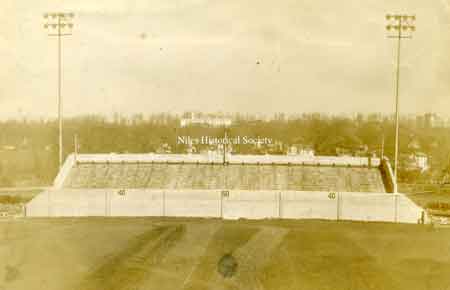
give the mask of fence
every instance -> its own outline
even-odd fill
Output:
[[[311,156],[295,155],[291,156],[285,155],[240,155],[226,154],[226,162],[233,164],[238,164],[242,163],[249,164],[254,164],[258,163],[263,164],[295,164],[337,166],[369,166],[376,167],[380,165],[380,158],[341,156]],[[151,153],[145,154],[112,154],[80,154],[76,155],[76,161],[81,163],[88,162],[86,163],[105,162],[116,163],[127,162],[134,163],[139,162],[143,163],[147,162],[188,163],[223,163],[223,156],[219,154],[155,154]],[[75,158],[73,154],[70,158]]]
[[[341,220],[376,221],[412,223],[417,223],[421,216],[423,210],[401,194],[376,193],[324,192],[280,191],[206,190],[183,190],[111,189],[66,189],[62,190],[50,190],[41,194],[26,205],[27,216],[34,217],[95,216],[159,216],[182,217],[209,217],[231,219],[245,218],[252,219],[272,218],[291,219],[318,219]]]

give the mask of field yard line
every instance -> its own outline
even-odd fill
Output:
[[[201,255],[199,255],[196,261],[192,267],[189,273],[185,279],[184,281],[181,289],[185,289],[186,285],[190,282],[191,277],[198,266],[200,262],[208,247],[206,246],[203,250]],[[212,235],[210,235],[206,243],[207,246],[209,243],[214,235],[213,233]],[[206,281],[199,281],[202,282],[209,284]],[[217,231],[220,227],[217,227],[216,230]]]
[[[241,256],[244,262],[248,262],[250,259],[255,258],[259,261],[264,262],[270,254],[281,242],[288,231],[287,229],[283,229],[268,227],[263,227],[262,230],[243,246],[236,251],[236,255]],[[257,263],[258,267],[262,263]]]
[[[250,275],[247,273],[253,273],[264,267],[270,258],[271,253],[275,250],[282,241],[289,230],[288,229],[269,227],[262,227],[261,231],[254,236],[242,247],[237,250],[235,254],[239,262],[240,267],[243,267],[244,271],[239,271],[237,277],[239,282],[242,279],[254,279],[253,282],[258,289],[264,289],[264,288],[260,280],[254,275]]]
[[[189,273],[183,282],[182,288],[180,289],[185,289],[186,285],[190,282],[190,279],[194,271],[199,264],[199,259],[197,259],[197,261],[192,267]]]
[[[183,282],[182,288],[180,289],[185,289],[186,286],[190,281],[192,275],[198,266],[200,262],[200,259],[197,259],[196,263],[193,265],[189,273]],[[204,252],[206,252],[206,247],[205,250]],[[202,280],[201,282],[203,282]]]
[[[178,275],[170,273],[170,272],[164,270],[158,269],[150,269],[149,272],[157,274],[168,277],[169,278],[177,280],[182,280]],[[217,285],[211,282],[209,282],[201,280],[196,280],[196,283],[201,284],[205,286],[212,287],[213,290],[215,288],[212,286],[217,286]],[[187,286],[184,283],[183,284],[181,289],[183,289]],[[186,280],[186,279],[184,280],[185,282]]]

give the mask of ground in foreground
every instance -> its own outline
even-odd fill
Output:
[[[229,221],[197,219],[122,218],[69,218],[63,219],[0,219],[0,289],[95,290],[234,289],[341,289],[345,290],[374,289],[450,289],[450,229],[433,227],[426,225],[312,221]]]

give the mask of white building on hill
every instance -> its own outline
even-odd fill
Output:
[[[186,118],[182,118],[180,121],[180,125],[181,127],[185,127],[191,125],[205,125],[215,127],[227,127],[231,126],[232,122],[231,118],[221,117],[199,116],[197,117],[193,112],[190,117]]]

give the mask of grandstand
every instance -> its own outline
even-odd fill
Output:
[[[151,163],[76,163],[64,181],[63,188],[127,188],[172,189],[194,189],[269,190],[326,191],[355,192],[385,192],[384,186],[379,168],[357,168],[317,166],[288,165],[278,165],[232,164],[228,165],[218,164]]]
[[[345,208],[361,209],[361,220],[378,220],[397,221],[400,215],[398,205],[403,204],[413,209],[405,215],[409,222],[416,222],[420,211],[403,195],[392,194],[392,172],[386,160],[381,161],[377,158],[349,157],[254,155],[227,155],[225,163],[221,155],[181,154],[83,154],[69,156],[55,180],[54,188],[29,203],[27,210],[29,216],[104,215],[113,215],[117,213],[128,215],[158,215],[166,216],[168,212],[173,212],[172,216],[195,216],[265,218],[275,217],[282,218],[318,218],[339,219],[346,216],[358,219],[353,213],[345,213]],[[191,207],[191,212],[179,207],[179,204]],[[368,213],[363,208],[370,208],[372,212]],[[387,207],[377,210],[377,205]],[[96,209],[89,211],[89,206]],[[362,205],[356,207],[354,203]],[[150,214],[149,207],[153,208]],[[172,210],[178,207],[179,211]]]
[[[218,189],[241,190],[282,190],[315,191],[366,192],[386,192],[381,172],[379,168],[380,161],[376,159],[370,160],[366,158],[337,158],[323,157],[303,158],[284,156],[261,156],[229,155],[225,164],[219,156],[189,155],[158,155],[154,154],[142,155],[120,155],[86,155],[71,157],[69,168],[57,186],[61,188],[112,188],[185,189]]]

